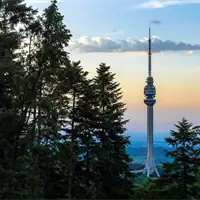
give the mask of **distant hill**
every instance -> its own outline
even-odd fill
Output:
[[[145,132],[132,132],[128,131],[124,134],[130,137],[130,141],[134,141],[132,142],[137,141],[135,142],[141,141],[145,141],[146,143],[147,137],[147,133]],[[164,138],[165,138],[170,136],[170,132],[154,132],[154,140],[157,141],[163,141],[164,143]]]
[[[130,156],[134,159],[134,163],[137,163],[144,164],[146,159],[147,150],[146,143],[141,141],[135,144],[131,144],[131,145],[127,147],[127,151]],[[154,145],[154,155],[156,164],[160,164],[162,162],[170,162],[173,160],[165,156],[164,152],[166,151],[164,150],[168,150],[173,149],[167,146],[165,142],[156,142],[160,144],[161,145]]]

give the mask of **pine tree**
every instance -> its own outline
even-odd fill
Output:
[[[129,168],[131,160],[126,152],[126,145],[130,143],[128,137],[124,137],[125,125],[128,121],[124,119],[125,104],[121,102],[122,94],[118,84],[108,66],[101,64],[97,71],[97,76],[91,80],[87,78],[88,73],[84,71],[79,62],[71,62],[66,51],[71,34],[63,22],[63,18],[58,9],[56,0],[52,0],[50,6],[45,9],[42,16],[36,16],[37,12],[24,4],[24,0],[1,0],[0,5],[0,110],[0,198],[11,199],[21,198],[32,199],[47,198],[51,199],[58,198],[83,198],[87,199],[98,198],[132,198],[132,175]]]
[[[122,97],[122,93],[120,88],[119,83],[115,82],[115,74],[110,72],[110,66],[106,66],[106,64],[102,63],[97,70],[97,75],[94,79],[95,93],[96,104],[95,105],[97,111],[96,114],[96,127],[95,131],[96,141],[98,141],[98,145],[99,147],[97,152],[98,164],[96,171],[99,173],[99,179],[97,183],[97,198],[131,198],[132,192],[132,175],[129,169],[131,162],[130,158],[126,151],[126,147],[129,143],[129,138],[124,135],[125,130],[125,125],[129,120],[124,120],[125,104],[121,101]]]
[[[171,163],[164,163],[164,175],[167,179],[169,184],[175,188],[177,188],[176,194],[177,198],[187,198],[191,195],[192,191],[189,188],[190,185],[193,185],[195,179],[195,175],[197,170],[198,164],[198,157],[196,145],[198,145],[197,141],[198,141],[197,135],[195,129],[195,127],[184,118],[175,126],[177,129],[176,131],[172,130],[171,132],[171,136],[172,137],[166,138],[166,142],[175,148],[175,150],[171,151],[167,151],[166,154],[169,157],[173,158],[173,162]]]
[[[157,182],[150,180],[148,180],[143,183],[144,184],[139,184],[135,185],[134,192],[134,199],[162,199],[163,196],[161,194],[161,190],[157,184]],[[165,194],[165,199],[167,199],[166,196]]]
[[[70,31],[66,27],[63,22],[63,17],[58,10],[57,1],[53,0],[51,4],[44,12],[41,18],[42,30],[40,34],[40,44],[41,44],[38,48],[37,57],[37,61],[39,78],[38,83],[37,104],[37,136],[38,144],[43,140],[46,144],[52,139],[57,137],[58,132],[61,127],[63,122],[62,119],[66,117],[67,113],[66,113],[68,106],[68,99],[66,95],[70,91],[69,78],[69,74],[71,71],[71,64],[69,59],[68,54],[65,49],[68,45],[69,40],[71,36]]]
[[[24,63],[20,60],[21,54],[19,51],[21,44],[26,34],[27,29],[30,25],[30,22],[34,20],[34,16],[37,12],[30,7],[26,6],[23,0],[4,0],[0,2],[0,76],[0,141],[0,160],[1,170],[0,177],[1,181],[0,186],[0,198],[5,199],[26,197],[26,193],[19,191],[25,187],[25,182],[27,175],[24,164],[26,159],[27,149],[27,143],[24,136],[27,128],[27,117],[30,104],[28,101],[29,95],[24,91],[25,75],[26,75]]]
[[[194,185],[192,185],[193,193],[191,196],[196,199],[199,199],[200,197],[200,167],[198,167],[197,173],[196,173]]]
[[[70,157],[69,164],[69,171],[68,192],[68,198],[70,199],[76,195],[76,193],[74,193],[74,188],[75,189],[77,185],[76,166],[77,159],[79,156],[80,152],[78,131],[77,130],[77,126],[79,117],[80,117],[77,111],[77,107],[79,107],[79,104],[80,98],[83,94],[83,90],[84,86],[87,82],[87,76],[88,72],[85,72],[80,65],[80,61],[76,62],[72,62],[71,67],[71,72],[69,75],[69,80],[70,88],[71,88],[68,93],[69,101],[69,113],[68,118],[64,120],[66,122],[65,123],[62,129],[62,130],[66,131],[64,136],[65,140],[70,141],[71,145],[71,151],[73,155],[74,156]],[[80,185],[80,183],[77,184]]]
[[[76,152],[77,158],[75,165],[73,188],[73,196],[76,198],[80,198],[91,199],[95,197],[95,190],[96,192],[95,184],[95,180],[96,176],[95,167],[94,167],[97,162],[96,159],[97,155],[95,151],[96,147],[95,133],[96,123],[96,114],[95,105],[96,101],[95,97],[94,86],[92,83],[92,80],[86,78],[88,73],[83,70],[79,64],[81,63],[76,63],[79,65],[74,65],[76,68],[78,73],[75,77],[76,82],[75,86],[76,96],[76,105],[74,111],[73,110],[74,116],[74,121],[75,123],[73,137],[75,139],[76,147],[74,150]]]
[[[36,171],[40,171],[39,176],[43,183],[43,198],[70,198],[71,200],[73,181],[73,172],[75,156],[73,152],[74,134],[74,104],[76,100],[76,87],[78,80],[75,79],[78,76],[82,77],[82,75],[74,65],[80,65],[70,61],[66,49],[69,40],[71,36],[70,32],[63,23],[63,18],[58,9],[56,0],[52,0],[51,5],[43,11],[45,12],[39,20],[41,24],[41,30],[39,30],[38,38],[39,42],[37,46],[38,49],[36,53],[36,65],[35,69],[38,78],[37,83],[37,91],[35,111],[35,120],[34,125],[37,138],[37,145],[36,149],[39,149],[38,154],[34,154],[34,157],[38,157],[36,165],[40,166]],[[40,160],[46,160],[46,164],[42,164]],[[66,129],[70,129],[72,131],[68,134]],[[64,134],[59,133],[61,130],[65,130]],[[47,152],[52,154],[46,158]]]

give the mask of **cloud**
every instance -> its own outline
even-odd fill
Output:
[[[26,0],[24,1],[28,4],[50,4],[51,0]],[[67,0],[57,0],[58,4],[59,3],[66,1]]]
[[[72,39],[69,44],[69,50],[71,51],[86,52],[146,52],[148,49],[148,38],[137,39],[131,38],[123,39],[119,40],[113,39],[109,37],[95,37],[83,36],[81,37],[76,39]],[[152,51],[154,52],[175,51],[181,51],[190,52],[190,53],[197,50],[200,50],[200,45],[198,44],[194,44],[194,45],[182,42],[177,43],[173,41],[169,40],[162,40],[157,36],[153,35],[155,36],[152,36]]]
[[[113,30],[110,32],[104,35],[104,36],[108,37],[109,36],[119,35],[124,34],[124,31],[113,29],[115,30]]]
[[[160,37],[155,35],[154,36],[153,34],[152,39],[160,39]]]
[[[188,54],[193,54],[195,52],[192,50],[188,51],[185,52]]]
[[[24,1],[28,4],[46,4],[51,2],[48,0],[26,0]]]
[[[200,0],[149,0],[151,1],[146,2],[136,5],[135,9],[136,8],[147,9],[154,9],[163,8],[169,6],[179,5],[190,4],[200,4]]]
[[[153,20],[149,22],[152,24],[155,24],[160,25],[161,23],[161,21],[157,20]]]

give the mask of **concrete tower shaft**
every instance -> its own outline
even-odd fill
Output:
[[[147,154],[146,163],[144,171],[145,174],[146,172],[148,177],[155,172],[159,178],[159,174],[155,164],[153,148],[153,107],[156,102],[155,98],[156,92],[153,79],[151,72],[152,68],[151,63],[151,37],[150,28],[149,30],[149,41],[148,66],[148,76],[146,82],[147,84],[144,89],[144,95],[145,97],[144,102],[147,106]]]

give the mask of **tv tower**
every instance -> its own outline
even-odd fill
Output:
[[[147,175],[147,177],[148,177],[155,172],[158,177],[160,176],[156,167],[154,158],[153,147],[153,107],[156,102],[155,98],[156,92],[155,86],[153,84],[153,78],[151,74],[151,54],[152,56],[151,49],[151,31],[149,27],[149,44],[148,63],[148,76],[146,82],[147,84],[144,89],[144,93],[145,97],[144,102],[147,106],[147,154],[146,163],[144,171]]]

